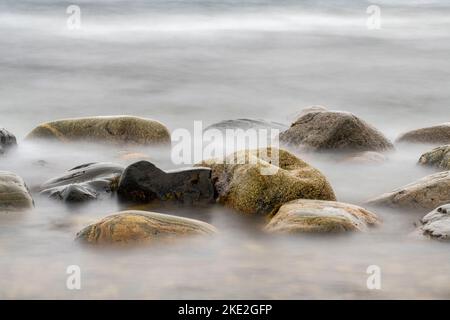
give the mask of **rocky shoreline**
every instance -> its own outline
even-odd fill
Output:
[[[238,213],[263,217],[267,224],[261,229],[268,234],[366,232],[372,227],[383,228],[382,223],[376,212],[388,207],[421,212],[424,216],[417,226],[417,233],[423,237],[444,240],[450,240],[449,208],[450,202],[450,125],[446,123],[405,133],[392,143],[377,129],[351,113],[314,106],[303,111],[290,127],[270,121],[248,119],[226,120],[207,128],[220,130],[233,129],[280,129],[280,149],[272,147],[239,151],[221,158],[207,159],[191,167],[169,171],[160,169],[143,154],[126,155],[128,160],[137,160],[127,166],[106,162],[80,164],[57,177],[51,178],[40,186],[38,194],[64,203],[81,205],[89,201],[106,200],[116,195],[124,206],[152,203],[172,203],[178,206],[203,206],[218,203]],[[397,143],[441,145],[418,157],[418,163],[440,171],[372,199],[366,203],[371,210],[352,204],[339,202],[331,183],[322,172],[287,150],[297,150],[303,154],[322,152],[334,153],[349,164],[372,165],[389,161],[389,154],[395,152]],[[170,133],[165,125],[154,120],[128,116],[111,116],[58,120],[39,125],[27,135],[26,139],[43,143],[49,141],[61,143],[83,142],[118,145],[170,146]],[[75,237],[83,243],[106,244],[152,243],[189,236],[213,235],[221,231],[202,221],[153,212],[126,210],[110,214],[81,230]],[[0,214],[12,214],[33,210],[34,204],[32,195],[23,178],[11,172],[0,171]],[[0,129],[0,156],[7,157],[17,146],[16,137],[5,129]],[[272,163],[271,156],[276,151],[279,163]],[[236,158],[247,159],[245,163],[232,162]],[[273,175],[261,174],[265,170],[273,170]]]

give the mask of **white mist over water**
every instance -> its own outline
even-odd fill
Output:
[[[367,1],[195,1],[78,1],[82,14],[82,28],[73,32],[66,29],[66,8],[70,3],[63,1],[6,1],[0,3],[0,125],[14,133],[19,141],[19,150],[0,161],[1,169],[17,172],[33,190],[41,183],[79,164],[94,161],[128,162],[120,159],[118,150],[104,147],[78,146],[68,147],[35,145],[22,141],[26,134],[39,123],[60,118],[96,115],[128,114],[158,119],[171,129],[192,128],[194,120],[202,120],[205,126],[218,121],[246,117],[265,119],[289,124],[304,106],[318,104],[353,112],[378,128],[393,140],[404,130],[450,121],[450,60],[450,7],[445,1],[377,1],[382,11],[382,30],[366,29]],[[0,217],[0,298],[450,298],[450,252],[446,243],[413,240],[408,237],[416,220],[425,214],[374,209],[385,221],[381,227],[368,233],[336,237],[275,237],[262,234],[258,229],[262,221],[241,217],[222,208],[180,209],[172,213],[196,218],[214,224],[221,234],[213,240],[197,240],[169,247],[148,248],[116,252],[101,252],[80,248],[72,242],[76,232],[89,222],[121,208],[114,198],[74,208],[35,195],[36,209],[25,215]],[[428,146],[397,146],[396,152],[388,155],[390,161],[378,166],[352,166],[338,163],[329,155],[298,155],[321,170],[329,179],[340,201],[362,204],[367,199],[434,172],[415,165],[421,153],[432,148]],[[366,287],[366,267],[374,264],[381,266],[383,291],[369,291]],[[82,291],[66,290],[66,266],[79,264],[82,271]],[[165,170],[173,167],[159,151],[139,149]]]

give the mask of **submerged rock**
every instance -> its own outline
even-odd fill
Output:
[[[299,199],[284,204],[270,221],[265,228],[266,231],[276,233],[311,233],[357,231],[365,231],[368,226],[377,225],[380,221],[375,214],[360,207],[354,205],[332,201],[307,200]]]
[[[86,227],[77,234],[76,239],[82,242],[99,245],[104,244],[121,244],[141,242],[148,243],[157,242],[163,240],[185,236],[192,236],[211,235],[217,232],[212,225],[196,220],[175,216],[151,212],[141,211],[123,211],[106,217],[97,222]]]
[[[336,200],[334,192],[326,177],[318,170],[286,151],[273,148],[239,151],[223,159],[211,159],[203,162],[199,165],[212,168],[212,175],[219,202],[242,213],[267,215],[278,209],[283,204],[292,200],[301,198],[327,200]],[[272,161],[277,158],[275,153],[278,153],[278,164]]]
[[[20,211],[28,209],[34,207],[34,203],[31,195],[25,183],[22,178],[13,173],[5,171],[0,171],[0,212]]]
[[[435,167],[445,170],[450,170],[450,145],[443,145],[445,146],[438,147],[422,155],[419,160],[419,164]]]
[[[446,204],[437,208],[422,218],[422,226],[419,227],[419,231],[425,236],[441,240],[450,240],[450,204]]]
[[[164,201],[171,200],[191,205],[197,202],[204,202],[206,203],[214,201],[214,190],[211,178],[211,170],[208,168],[190,168],[168,171],[164,171],[158,168],[153,164],[147,161],[139,161],[127,167],[120,178],[118,189],[118,193],[121,198],[125,200],[144,202],[148,202],[156,199]]]
[[[63,175],[50,180],[44,183],[41,187],[41,194],[48,195],[53,198],[69,202],[82,202],[87,200],[96,199],[102,194],[111,192],[117,189],[117,183],[124,169],[122,166],[111,163],[88,163],[73,168]]]
[[[439,206],[450,202],[450,171],[445,171],[427,176],[403,187],[393,190],[369,201],[368,204],[375,205],[380,205],[392,207],[419,209],[426,209],[430,210]]]
[[[0,129],[0,154],[4,154],[5,153],[17,145],[16,137],[11,133],[5,129],[3,128],[4,129]]]
[[[61,142],[85,141],[99,143],[131,144],[146,145],[170,145],[170,134],[168,130],[164,125],[157,121],[149,119],[130,116],[107,116],[103,117],[98,117],[78,118],[59,120],[42,124],[37,127],[28,134],[27,139],[42,139],[53,140]]]
[[[204,129],[204,131],[213,129],[217,129],[224,133],[228,129],[236,130],[237,129],[247,130],[250,129],[266,129],[268,130],[273,129],[277,129],[281,131],[285,130],[289,127],[284,124],[276,122],[269,121],[256,119],[235,119],[231,120],[225,120],[211,125]]]
[[[315,111],[313,110],[304,114],[293,123],[290,128],[280,134],[280,142],[289,146],[298,147],[302,147],[319,151],[327,150],[348,151],[385,151],[393,148],[392,143],[380,132],[375,128],[361,119],[348,112],[320,110]]]
[[[349,155],[349,156],[343,159],[343,162],[347,163],[362,164],[378,164],[382,163],[386,161],[386,156],[380,153],[372,151],[364,151],[366,152],[361,152]]]
[[[402,134],[397,140],[397,142],[424,143],[439,144],[450,144],[450,122],[434,126],[413,130]]]

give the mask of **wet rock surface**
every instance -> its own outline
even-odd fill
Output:
[[[50,180],[41,185],[41,194],[47,195],[53,198],[69,202],[81,202],[98,198],[103,194],[109,193],[117,189],[117,183],[124,169],[122,166],[106,162],[104,163],[91,163],[80,165],[69,170],[63,175]]]
[[[78,118],[58,120],[41,124],[29,133],[26,139],[31,140],[37,139],[64,142],[72,142],[81,141],[99,143],[128,144],[143,145],[170,145],[170,134],[167,128],[160,122],[153,120],[144,118],[129,116],[104,116],[98,117]]]
[[[0,171],[0,212],[6,212],[23,211],[34,207],[34,203],[31,195],[23,179],[17,175],[13,173],[5,171]]]
[[[212,176],[218,197],[218,202],[223,204],[242,213],[267,215],[278,209],[283,204],[289,201],[300,198],[328,200],[336,200],[334,192],[326,177],[318,170],[286,151],[273,148],[249,150],[234,153],[224,159],[210,159],[198,165],[212,168]]]
[[[290,128],[280,134],[280,143],[293,147],[309,149],[320,151],[330,150],[343,151],[384,151],[393,149],[392,143],[379,131],[368,123],[349,112],[321,110],[312,110],[302,115],[292,124]]]
[[[76,239],[81,242],[98,245],[113,244],[142,243],[150,243],[187,236],[200,236],[213,235],[218,231],[211,225],[201,221],[170,215],[152,212],[130,210],[107,216],[99,221],[84,228],[77,234]]]
[[[139,161],[127,167],[120,178],[118,189],[118,194],[122,200],[141,202],[149,202],[153,200],[172,201],[179,203],[190,205],[197,203],[210,203],[214,201],[214,190],[211,178],[211,169],[198,167],[167,171],[163,171],[150,162],[146,161]]]
[[[265,230],[272,233],[327,233],[353,231],[366,231],[369,226],[377,225],[381,222],[375,214],[365,209],[355,205],[331,201],[308,200],[300,199],[284,204],[266,226]]]

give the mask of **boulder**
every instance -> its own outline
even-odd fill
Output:
[[[331,201],[309,200],[299,199],[287,203],[281,206],[279,210],[266,226],[264,230],[274,233],[320,233],[354,231],[366,231],[368,226],[378,225],[380,221],[377,215],[358,206],[350,204]]]
[[[268,131],[271,129],[277,129],[284,132],[288,127],[281,123],[263,120],[257,119],[234,119],[232,120],[225,120],[211,125],[205,128],[204,131],[210,130],[212,129],[216,129],[224,133],[228,128],[233,130],[240,129],[244,130],[253,129],[257,130],[260,129],[267,129]]]
[[[438,147],[422,155],[419,160],[419,164],[424,165],[435,167],[444,170],[450,170],[450,145],[443,145],[445,146]]]
[[[380,132],[375,128],[361,119],[348,112],[336,111],[318,110],[307,112],[301,116],[292,124],[290,128],[280,134],[280,143],[293,147],[310,149],[318,151],[330,150],[345,151],[384,151],[393,149],[392,143]]]
[[[211,159],[203,162],[199,165],[211,168],[218,202],[223,204],[242,213],[267,215],[277,210],[280,206],[289,201],[301,198],[327,200],[336,200],[334,191],[324,175],[318,170],[286,151],[273,148],[261,148],[263,149],[239,151],[223,159]]]
[[[430,210],[439,206],[450,202],[450,171],[445,171],[427,176],[412,183],[384,194],[369,201],[368,204],[373,205],[379,205],[393,207],[413,209],[425,209]]]
[[[3,154],[17,145],[16,137],[5,129],[0,129],[0,154]]]
[[[84,141],[98,143],[128,144],[141,145],[170,145],[170,134],[167,128],[159,122],[154,120],[130,116],[106,116],[102,117],[98,117],[76,118],[60,120],[41,124],[30,132],[25,139],[43,139],[64,142]]]
[[[211,169],[207,168],[189,168],[167,171],[163,171],[150,162],[146,161],[139,161],[128,166],[123,173],[120,179],[118,187],[118,193],[121,199],[130,201],[147,202],[158,199],[164,201],[170,200],[180,203],[191,205],[198,202],[209,203],[214,201],[214,190],[211,178]]]
[[[159,213],[133,210],[134,211],[123,211],[106,217],[97,222],[86,227],[77,234],[76,240],[86,243],[99,245],[106,244],[148,243],[152,243],[173,238],[179,238],[185,236],[194,236],[211,235],[217,232],[215,228],[209,224],[196,220]]]
[[[63,175],[47,181],[40,188],[41,194],[48,195],[53,198],[69,202],[81,202],[99,198],[102,194],[109,193],[117,189],[117,183],[124,169],[122,166],[106,162],[104,163],[89,163],[78,166],[69,170]]]
[[[436,239],[443,240],[450,240],[450,204],[446,204],[435,209],[422,218],[421,222],[422,224],[419,228],[419,230],[424,236]]]
[[[13,173],[5,171],[0,171],[0,212],[5,212],[22,211],[34,207],[34,203],[31,195],[25,183],[22,178]]]
[[[449,123],[445,123],[429,127],[414,130],[404,133],[397,138],[397,142],[422,143],[427,144],[425,143],[432,144],[450,144],[450,121]]]

